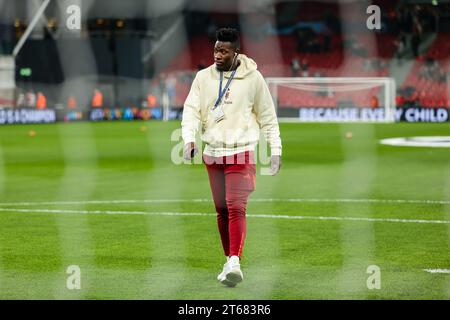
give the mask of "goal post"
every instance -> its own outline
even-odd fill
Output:
[[[0,55],[0,109],[4,107],[13,107],[15,104],[15,92],[16,88],[15,77],[15,60],[13,56]]]
[[[396,86],[394,78],[382,77],[268,77],[266,79],[277,109],[278,116],[281,121],[310,122],[395,122],[396,94]]]

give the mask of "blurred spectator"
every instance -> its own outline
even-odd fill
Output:
[[[166,88],[166,74],[164,73],[160,73],[158,77],[158,86],[159,90],[161,93],[165,92]]]
[[[425,62],[424,62],[420,68],[419,73],[419,77],[431,80],[442,83],[446,83],[446,74],[444,68],[441,67],[437,60],[436,60],[432,58],[426,58]]]
[[[17,95],[16,103],[16,107],[25,107],[26,105],[26,97],[25,93],[20,90]]]
[[[411,46],[414,57],[418,58],[419,54],[419,48],[421,40],[421,37],[423,30],[422,26],[417,16],[414,16],[413,21],[413,34],[411,38]]]
[[[411,33],[415,33],[415,29],[419,27],[421,30],[420,35],[428,32],[438,32],[439,28],[440,12],[448,12],[448,9],[445,4],[439,4],[439,8],[430,4],[414,4],[410,5],[406,4],[403,4],[398,7],[397,12],[395,16],[397,17],[396,22],[400,31],[411,34]]]
[[[375,95],[371,97],[370,102],[370,106],[373,110],[374,109],[379,107],[379,101],[378,99]]]
[[[36,105],[36,97],[35,93],[31,90],[29,90],[26,94],[26,106],[29,107],[35,107]]]
[[[72,95],[68,97],[67,103],[67,107],[70,109],[75,109],[77,107],[77,103],[76,98]]]
[[[410,97],[414,95],[416,93],[416,89],[412,86],[407,86],[402,90],[405,97]]]
[[[379,71],[385,69],[387,66],[386,62],[381,59],[377,58],[366,58],[363,63],[363,67],[365,71]]]
[[[94,92],[94,94],[92,98],[91,104],[92,108],[102,108],[103,106],[103,95],[99,89],[95,89]]]
[[[372,68],[372,62],[370,58],[366,58],[365,60],[364,58],[363,65],[363,70],[366,71],[370,71],[374,70]]]
[[[300,65],[299,61],[297,57],[294,57],[291,61],[291,67],[292,75],[293,77],[297,77],[300,70]]]
[[[430,58],[426,58],[425,62],[422,64],[419,70],[419,77],[428,79],[431,78],[432,74],[436,61]]]
[[[156,107],[157,103],[156,102],[156,96],[151,93],[150,92],[147,96],[147,107],[152,108]]]
[[[176,85],[177,81],[174,75],[170,74],[169,74],[166,79],[166,90],[168,95],[169,101],[170,106],[172,106],[174,102],[176,95]]]
[[[309,64],[307,59],[305,58],[303,58],[300,66],[302,71],[302,76],[304,77],[308,77],[309,75]]]
[[[398,107],[402,107],[405,103],[405,99],[399,92],[396,96],[396,106]]]
[[[395,55],[397,59],[401,58],[405,50],[406,46],[406,36],[402,31],[399,36],[394,42],[396,47],[396,53]]]
[[[45,95],[41,92],[39,91],[37,94],[36,108],[40,110],[46,109],[47,107],[47,101]]]
[[[357,56],[363,57],[367,57],[368,56],[367,49],[360,44],[355,38],[351,38],[347,40],[347,45],[351,53],[352,53]]]
[[[434,80],[440,83],[446,83],[447,81],[447,75],[444,69],[443,68],[439,68],[435,76]]]

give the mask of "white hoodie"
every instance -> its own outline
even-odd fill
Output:
[[[201,124],[202,141],[206,144],[204,154],[216,157],[227,156],[246,151],[253,151],[259,140],[260,129],[269,143],[272,155],[281,155],[282,148],[278,123],[274,105],[269,89],[255,62],[243,54],[239,54],[240,64],[226,94],[222,99],[221,105],[226,118],[217,123],[211,110],[218,97],[220,74],[216,69],[214,64],[198,72],[193,82],[184,106],[182,122],[182,136],[185,143],[195,142],[195,136]],[[232,71],[224,73],[222,88],[224,88]]]

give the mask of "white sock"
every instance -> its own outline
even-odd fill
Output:
[[[239,264],[239,262],[240,260],[238,256],[232,256],[229,258],[229,262],[231,262],[233,264]]]

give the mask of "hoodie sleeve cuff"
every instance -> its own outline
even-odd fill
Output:
[[[272,156],[277,155],[275,156],[280,156],[282,155],[282,151],[281,148],[271,148],[271,154]]]
[[[183,139],[185,145],[189,143],[195,143],[196,142],[195,139],[189,138],[187,139]]]

